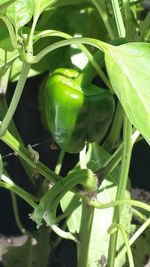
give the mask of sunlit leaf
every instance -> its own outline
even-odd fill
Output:
[[[58,1],[59,0],[33,0],[34,4],[35,11],[39,13],[40,14],[45,10],[50,7]]]
[[[4,50],[0,48],[0,78],[3,73],[4,75],[4,73],[8,68],[9,67],[13,64],[14,60],[18,57],[18,52],[19,51],[15,50],[11,52],[7,52]]]
[[[150,44],[146,43],[129,43],[116,47],[109,47],[105,52],[105,58],[106,66],[113,88],[119,99],[128,117],[132,123],[141,133],[150,145]]]
[[[11,40],[9,34],[9,33],[6,26],[3,21],[0,21],[0,48],[1,48],[7,51],[13,51],[14,49],[12,46]]]
[[[22,68],[23,63],[22,62],[20,58],[18,57],[12,65],[11,72],[11,77],[10,75],[11,82],[15,82],[18,81]],[[40,71],[37,70],[37,71],[32,68],[31,67],[28,75],[28,78],[31,77],[35,76],[40,74]]]
[[[12,5],[8,7],[6,14],[9,18],[14,26],[15,26],[16,30],[17,30],[22,27],[30,21],[32,17],[33,13],[33,1],[31,0],[25,0],[27,1],[21,0],[16,0]]]
[[[89,254],[89,267],[98,267],[100,262],[106,262],[107,258],[108,249],[109,243],[109,235],[107,231],[112,221],[113,211],[112,207],[108,209],[104,209],[100,210],[95,208],[93,221],[92,226]],[[100,202],[105,203],[115,200],[116,193],[119,180],[119,168],[116,168],[108,177],[108,178],[104,180],[102,184],[99,193],[96,195]],[[69,219],[67,221],[67,225],[70,232],[75,233],[79,233],[81,217],[81,204],[78,199],[78,207],[73,200],[74,193],[68,192],[61,201],[61,206],[63,211],[69,210],[69,205],[73,202],[74,207],[74,211],[70,215]],[[96,157],[93,149],[89,149],[87,157],[88,162],[87,164],[89,168],[95,171],[103,165],[109,158],[109,154],[105,150],[100,147],[97,151],[99,155],[99,159]],[[128,234],[131,233],[131,221],[132,215],[130,207],[124,206],[121,213],[121,222],[125,228]],[[123,243],[122,237],[119,232],[118,239],[118,250]],[[120,267],[125,263],[125,257],[122,257]],[[130,198],[128,191],[126,191],[126,197]]]
[[[0,0],[0,14],[5,14],[7,8],[15,2],[17,0]]]

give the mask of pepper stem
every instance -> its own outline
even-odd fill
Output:
[[[79,81],[80,86],[86,86],[91,83],[92,83],[93,78],[97,75],[98,75],[108,88],[113,92],[113,90],[110,82],[108,78],[105,74],[102,68],[105,66],[104,59],[104,52],[103,54],[102,50],[98,50],[93,57],[87,64],[81,73],[76,79],[78,81]],[[110,44],[116,46],[126,43],[126,39],[124,38],[119,38],[110,42]]]
[[[103,63],[104,63],[103,58],[104,57],[103,52],[99,51],[97,51],[93,57],[93,60],[87,63],[87,64],[81,73],[76,79],[76,81],[79,81],[81,87],[82,86],[86,86],[91,83],[92,83],[93,78],[98,74],[101,78],[108,88],[111,88],[110,82],[108,80],[102,69]],[[98,64],[98,69],[97,67]]]

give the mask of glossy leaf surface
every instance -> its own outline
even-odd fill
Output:
[[[30,21],[32,17],[33,13],[33,1],[31,0],[25,0],[27,1],[21,0],[16,0],[12,5],[8,7],[6,14],[9,18],[16,29],[17,30],[22,27]]]

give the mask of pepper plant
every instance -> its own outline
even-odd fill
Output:
[[[22,262],[19,258],[20,266],[30,266],[44,267],[48,266],[48,258],[54,248],[64,239],[72,240],[77,246],[77,267],[98,266],[116,267],[125,266],[143,266],[142,260],[137,262],[134,248],[132,254],[132,245],[148,227],[150,223],[150,206],[146,203],[131,199],[128,175],[133,147],[135,143],[144,138],[150,146],[150,40],[150,15],[142,16],[143,6],[143,1],[129,0],[49,0],[0,0],[0,69],[1,89],[0,110],[1,121],[0,130],[0,139],[12,149],[18,156],[33,186],[37,189],[36,182],[33,178],[32,174],[35,169],[43,178],[41,187],[36,193],[32,194],[16,184],[6,172],[1,157],[1,175],[0,186],[11,191],[16,222],[21,232],[29,237],[23,248],[27,256]],[[45,73],[46,77],[37,90],[39,101],[39,109],[43,125],[52,136],[59,150],[58,162],[54,170],[40,161],[40,155],[29,144],[27,148],[13,121],[13,117],[25,86],[26,80],[41,73]],[[36,236],[25,229],[20,220],[16,199],[16,194],[31,206],[30,219],[35,222]],[[79,155],[77,164],[63,178],[61,174],[65,153],[73,153]],[[6,98],[10,82],[16,82],[15,92],[8,106]],[[8,263],[6,254],[4,261],[5,266],[16,266],[14,258]],[[142,223],[138,226],[132,223],[133,216],[137,217]],[[54,231],[55,239],[50,239]],[[36,245],[31,241],[36,238]]]

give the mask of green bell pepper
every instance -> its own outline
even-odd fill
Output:
[[[60,148],[69,153],[77,153],[81,151],[85,145],[85,141],[91,142],[100,141],[105,135],[109,127],[112,120],[114,109],[114,100],[112,94],[108,90],[102,89],[92,84],[88,84],[88,86],[82,86],[82,76],[76,70],[59,68],[49,75],[40,91],[40,105],[42,120],[47,128],[51,133],[55,142],[59,145]]]
[[[39,99],[41,118],[45,126],[51,133],[56,143],[65,151],[71,153],[77,153],[81,151],[84,146],[86,141],[90,142],[101,141],[106,134],[112,121],[115,105],[113,95],[107,90],[98,87],[92,84],[92,80],[97,74],[91,63],[89,62],[80,75],[76,70],[61,68],[57,69],[51,74],[48,77],[43,83],[40,90]],[[103,68],[104,64],[104,55],[101,50],[94,55],[94,58]],[[119,38],[111,42],[112,45],[119,45],[127,42],[125,38]]]

